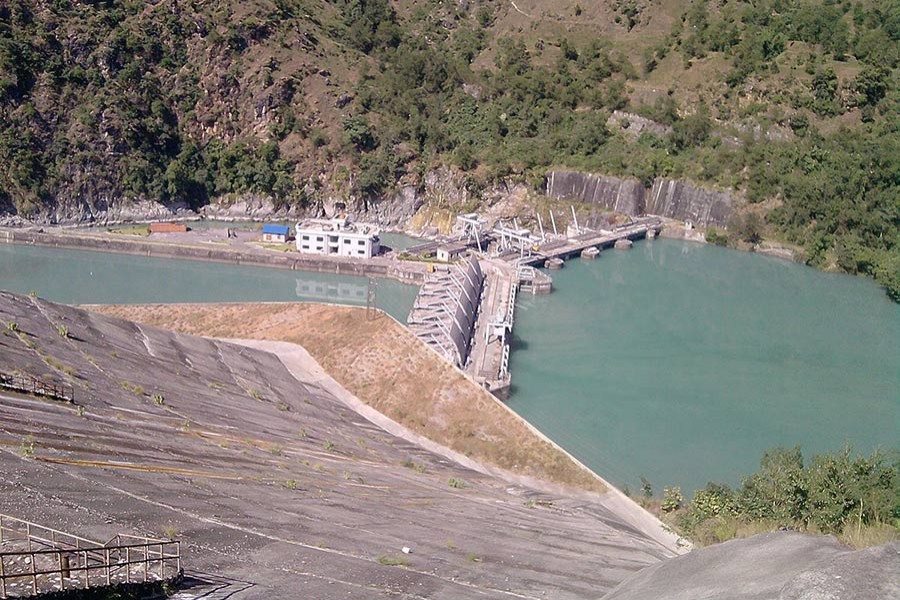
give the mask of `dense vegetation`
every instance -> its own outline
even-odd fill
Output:
[[[887,455],[876,452],[867,457],[854,455],[849,447],[834,453],[815,456],[811,461],[805,461],[799,448],[788,449],[778,448],[765,453],[758,471],[746,478],[737,490],[722,484],[711,483],[694,493],[690,501],[686,503],[679,488],[667,488],[659,508],[665,517],[687,537],[703,544],[720,542],[738,535],[782,528],[834,534],[858,546],[900,538],[900,459],[895,452]]]
[[[185,200],[195,206],[223,196],[258,193],[289,205],[305,205],[326,194],[363,198],[386,194],[399,180],[417,182],[436,165],[451,164],[474,191],[499,178],[514,177],[538,185],[549,167],[562,166],[636,177],[648,184],[656,177],[681,177],[746,193],[754,218],[742,217],[727,234],[731,241],[775,237],[802,247],[810,265],[872,275],[900,300],[900,129],[897,66],[900,55],[900,4],[895,0],[731,0],[682,2],[676,10],[635,2],[602,2],[583,8],[575,2],[535,3],[529,21],[498,0],[466,2],[359,0],[160,1],[151,5],[136,1],[11,0],[0,5],[0,203],[25,215],[60,203],[101,205],[123,199]],[[632,111],[672,129],[635,138],[606,123],[612,110]]]

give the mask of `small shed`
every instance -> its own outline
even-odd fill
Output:
[[[464,242],[459,242],[455,243],[447,244],[438,247],[436,256],[439,261],[446,262],[454,262],[463,256],[466,252],[468,248],[468,244]]]
[[[277,242],[282,243],[287,242],[290,236],[290,227],[285,225],[271,224],[265,224],[263,227],[263,241],[272,242]]]
[[[182,233],[187,231],[187,227],[185,223],[177,222],[154,222],[149,224],[149,231],[151,234],[156,233]]]

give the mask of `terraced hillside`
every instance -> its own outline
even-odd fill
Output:
[[[480,598],[484,597],[553,598],[599,597],[634,572],[673,554],[591,497],[564,493],[550,494],[483,474],[384,431],[337,398],[319,373],[295,378],[273,354],[227,343],[172,333],[31,298],[0,292],[0,367],[73,384],[77,405],[0,393],[0,511],[100,539],[122,530],[177,537],[184,541],[188,574],[216,581],[235,598]]]

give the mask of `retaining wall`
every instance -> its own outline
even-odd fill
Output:
[[[684,221],[691,221],[694,225],[705,227],[712,225],[726,228],[740,197],[734,192],[722,192],[703,188],[689,181],[657,178],[649,190],[636,179],[622,178],[571,171],[552,171],[547,176],[545,192],[548,197],[575,200],[600,206],[605,209],[634,216],[649,214]]]

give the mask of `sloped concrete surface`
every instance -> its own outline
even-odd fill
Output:
[[[77,405],[0,392],[0,511],[92,538],[105,539],[120,531],[180,538],[191,585],[180,597],[279,598],[597,598],[637,571],[673,554],[590,497],[548,493],[479,472],[386,431],[323,388],[314,377],[293,376],[274,354],[219,341],[176,334],[27,297],[0,292],[0,368],[73,384]]]
[[[792,532],[777,532],[731,541],[697,550],[679,557],[647,568],[627,580],[605,596],[602,600],[704,600],[709,599],[754,600],[884,600],[900,598],[900,542],[854,551],[830,536],[816,536]]]

